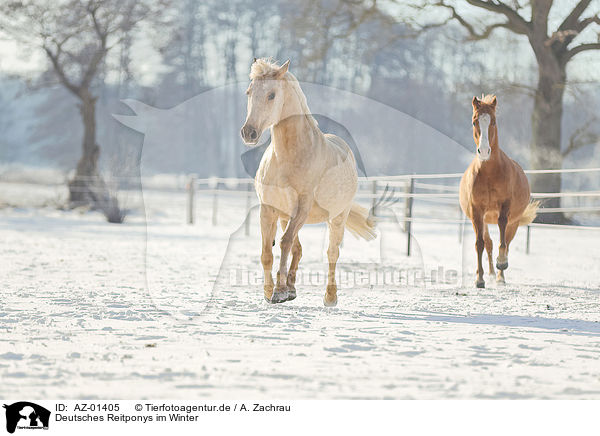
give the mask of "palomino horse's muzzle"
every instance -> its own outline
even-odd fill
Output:
[[[250,145],[254,145],[258,142],[259,136],[258,131],[253,127],[247,124],[246,124],[242,127],[241,132],[241,136],[245,144]]]

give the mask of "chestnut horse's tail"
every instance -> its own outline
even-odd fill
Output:
[[[353,203],[346,222],[346,227],[355,237],[361,237],[366,240],[371,240],[376,237],[375,228],[375,221],[373,217],[369,216],[368,210],[356,203]]]
[[[533,201],[528,204],[519,221],[519,226],[528,225],[536,218],[538,209],[541,201]]]

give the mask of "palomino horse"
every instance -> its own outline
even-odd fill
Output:
[[[246,121],[241,130],[241,135],[246,145],[256,145],[264,129],[271,127],[272,141],[263,156],[255,178],[255,186],[260,202],[260,221],[262,237],[262,253],[261,260],[264,271],[264,296],[269,303],[279,303],[296,298],[295,279],[302,251],[298,235],[300,228],[306,223],[328,222],[329,231],[329,246],[327,252],[329,265],[327,286],[324,301],[325,306],[334,306],[337,302],[337,288],[335,280],[335,270],[345,226],[354,234],[368,240],[375,238],[374,223],[368,216],[368,211],[353,202],[357,187],[357,173],[355,159],[351,150],[343,140],[335,135],[323,134],[310,112],[304,95],[295,77],[288,71],[289,61],[280,66],[266,59],[258,59],[252,64],[250,75],[251,83],[247,91],[248,100]],[[281,254],[279,270],[275,285],[271,273],[273,258],[272,249],[278,218],[284,231],[280,244]],[[288,256],[292,252],[291,264],[288,272]]]
[[[498,132],[495,113],[497,100],[495,96],[489,95],[479,99],[475,96],[472,101],[473,111],[473,134],[477,149],[477,154],[462,177],[460,185],[460,204],[463,211],[471,220],[476,234],[477,268],[476,287],[485,288],[482,264],[482,254],[485,246],[488,258],[490,275],[494,275],[492,256],[493,245],[488,230],[488,224],[498,224],[500,235],[499,254],[495,265],[498,269],[497,282],[505,283],[504,270],[508,268],[508,248],[519,226],[531,223],[535,217],[539,202],[530,202],[530,190],[528,181],[521,167],[501,150],[498,144]]]

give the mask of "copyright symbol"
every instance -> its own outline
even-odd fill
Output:
[[[142,404],[136,404],[135,406],[135,410],[138,411],[142,411],[143,407]]]

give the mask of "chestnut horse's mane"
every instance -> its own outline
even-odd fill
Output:
[[[490,94],[486,95],[482,94],[482,97],[478,99],[480,103],[481,103],[483,107],[487,107],[488,110],[493,110],[497,109],[497,105],[494,105],[494,100],[496,100],[496,95],[494,94]],[[478,109],[481,110],[482,108]]]
[[[493,101],[496,97],[496,95],[492,94],[485,95],[483,93],[481,99],[479,99],[482,103],[487,104],[492,104]]]

